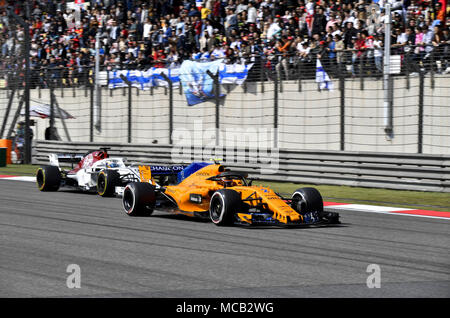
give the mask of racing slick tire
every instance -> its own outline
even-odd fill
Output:
[[[120,185],[121,184],[120,175],[116,170],[108,170],[108,169],[100,172],[97,178],[97,192],[100,196],[105,197],[109,197],[114,196],[115,192],[115,187]]]
[[[132,182],[127,185],[124,190],[122,199],[123,207],[126,213],[130,216],[138,216],[151,215],[153,212],[156,200],[155,189],[153,185],[149,183],[143,182]]]
[[[303,213],[312,212],[318,212],[319,217],[323,217],[324,213],[323,206],[323,201],[322,197],[320,193],[317,189],[310,187],[306,187],[304,188],[300,188],[294,191],[292,195],[292,199],[297,199],[292,201],[292,207],[295,211]]]
[[[232,224],[234,220],[234,216],[237,211],[242,204],[241,197],[239,193],[233,190],[227,189],[220,189],[213,194],[210,201],[210,206],[209,210],[210,218],[213,223],[218,226],[227,226]]]
[[[57,191],[61,184],[61,173],[58,167],[54,166],[43,166],[38,168],[36,172],[36,181],[39,191]]]

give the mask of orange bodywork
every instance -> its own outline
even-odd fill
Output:
[[[207,180],[209,178],[218,175],[224,171],[224,167],[219,164],[213,164],[202,168],[185,179],[177,185],[166,186],[165,194],[173,199],[176,203],[181,212],[207,212],[209,208],[211,196],[216,191],[225,187],[219,181]],[[273,218],[283,223],[293,222],[302,220],[302,216],[293,209],[272,190],[266,187],[258,186],[246,186],[239,180],[233,180],[233,185],[225,188],[241,193],[241,199],[247,204],[254,207],[260,204],[264,204],[265,208],[273,212]],[[240,213],[243,211],[236,211],[239,218],[244,222],[251,223],[252,213]],[[191,194],[201,195],[201,203],[197,203],[190,200]]]
[[[152,180],[151,170],[150,166],[145,166],[141,165],[137,168],[139,169],[140,179],[141,182],[151,182]],[[152,183],[153,185],[153,182]]]
[[[221,173],[219,170],[223,171],[220,165],[215,164],[213,165],[209,165],[197,171],[185,179],[180,183],[178,185],[168,186],[166,188],[165,194],[171,197],[182,211],[191,212],[204,212],[209,210],[209,203],[212,192],[224,188],[217,181],[206,180],[210,177],[215,176]],[[200,194],[202,197],[202,203],[195,203],[190,201],[190,194]]]

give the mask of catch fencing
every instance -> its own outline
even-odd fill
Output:
[[[361,151],[376,151],[406,153],[450,154],[450,108],[447,103],[450,96],[449,74],[420,73],[416,76],[399,75],[393,77],[393,112],[392,117],[393,131],[389,134],[385,132],[386,111],[382,77],[348,77],[332,78],[332,90],[320,89],[318,83],[311,79],[301,79],[279,80],[275,71],[265,81],[247,81],[242,86],[232,85],[220,85],[220,93],[227,96],[188,107],[182,88],[177,86],[156,87],[143,91],[136,88],[101,88],[101,110],[97,114],[95,110],[96,97],[92,79],[73,86],[37,86],[30,90],[30,106],[54,104],[54,124],[61,140],[72,141],[120,142],[171,144],[175,132],[192,131],[201,126],[201,130],[216,129],[222,132],[235,129],[271,129],[278,133],[272,137],[272,145],[282,149],[302,150]],[[24,106],[21,89],[8,86],[0,90],[0,117],[2,121],[2,138],[13,138],[16,124],[23,120]],[[32,116],[34,139],[45,139],[45,131],[51,124],[50,120]],[[57,114],[60,108],[74,117],[62,120]],[[95,121],[98,115],[100,125]],[[198,142],[209,143],[207,139]]]
[[[450,108],[447,103],[450,93],[448,45],[431,49],[415,47],[399,52],[395,49],[388,89],[378,62],[371,50],[364,51],[346,50],[334,60],[324,57],[319,60],[330,78],[328,83],[317,83],[317,60],[312,53],[309,60],[296,55],[245,56],[227,62],[253,63],[244,85],[215,84],[216,97],[195,106],[188,106],[182,88],[167,80],[164,87],[152,87],[147,90],[130,87],[111,89],[107,86],[111,73],[121,65],[102,68],[100,76],[101,89],[95,87],[95,73],[92,65],[81,65],[69,68],[52,66],[42,67],[31,65],[29,82],[25,80],[26,70],[21,62],[24,49],[19,47],[17,57],[5,62],[0,74],[0,98],[1,138],[13,139],[16,145],[23,144],[23,126],[20,134],[18,124],[25,121],[26,99],[26,84],[30,87],[29,107],[47,105],[51,108],[50,118],[31,117],[31,127],[34,140],[52,139],[81,142],[113,142],[139,144],[178,144],[187,135],[200,147],[211,143],[228,145],[236,134],[269,131],[265,141],[273,148],[291,150],[355,151],[450,155]],[[386,106],[386,90],[391,91],[390,101],[392,105]],[[63,111],[68,112],[72,117],[64,118]],[[213,140],[209,131],[216,132]],[[425,54],[421,56],[421,48]]]

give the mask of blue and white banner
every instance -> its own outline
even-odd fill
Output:
[[[253,65],[253,63],[247,65],[243,64],[231,64],[227,65],[225,64],[221,64],[219,70],[219,80],[221,84],[233,84],[242,85],[245,81],[248,75],[249,71]]]
[[[222,64],[221,60],[209,62],[201,63],[187,60],[183,62],[180,68],[180,79],[187,102],[189,106],[194,105],[215,97],[214,86],[214,81],[207,73],[208,69],[213,74],[217,74]]]
[[[164,73],[172,82],[173,87],[178,87],[181,83],[189,106],[203,102],[208,99],[214,98],[214,93],[213,80],[207,73],[208,69],[213,74],[219,73],[219,83],[224,84],[234,84],[241,85],[244,83],[253,64],[246,65],[240,64],[226,65],[222,60],[218,60],[210,62],[196,62],[187,60],[183,62],[179,68],[168,69],[164,68],[152,68],[146,71],[130,70],[120,70],[109,73],[109,78],[108,87],[112,89],[114,88],[127,87],[127,84],[119,77],[123,75],[131,82],[133,87],[137,87],[144,90],[159,86],[167,87],[168,83],[161,74]]]
[[[324,69],[319,58],[317,58],[316,67],[316,82],[319,83],[319,86],[321,90],[323,89],[327,89],[331,91],[333,90],[333,83]]]
[[[175,69],[157,68],[153,67],[146,71],[132,70],[121,70],[110,72],[109,75],[108,87],[112,89],[117,88],[123,87],[127,87],[127,84],[122,80],[120,76],[123,75],[131,82],[133,87],[136,87],[145,90],[149,89],[156,86],[168,86],[168,83],[161,74],[166,74],[172,82],[174,86],[179,85],[179,68]]]

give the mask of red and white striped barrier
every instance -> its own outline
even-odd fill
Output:
[[[329,208],[333,208],[335,210],[351,210],[361,212],[363,212],[389,214],[401,215],[421,217],[443,219],[450,220],[450,212],[438,211],[434,211],[418,209],[403,208],[397,207],[378,206],[361,204],[353,204],[330,202],[324,202],[324,205]]]

